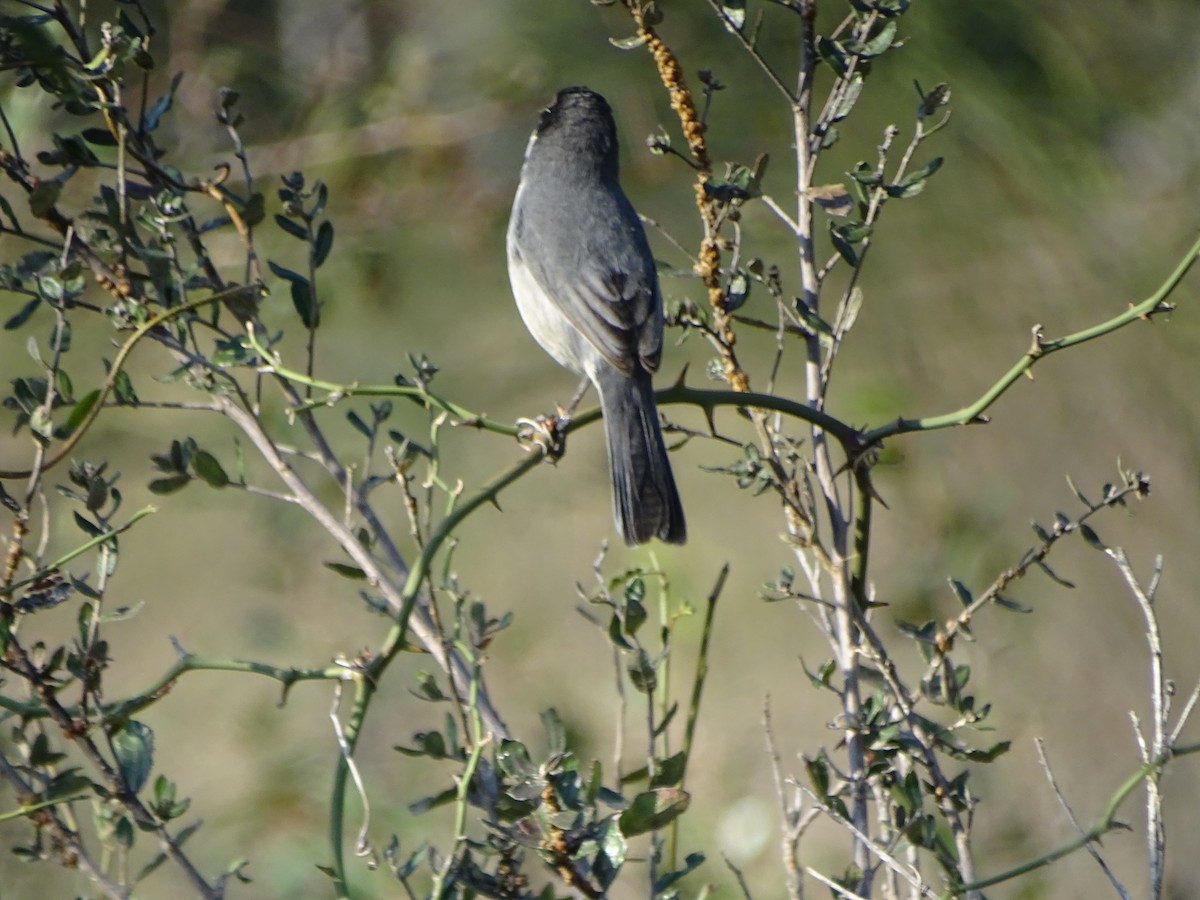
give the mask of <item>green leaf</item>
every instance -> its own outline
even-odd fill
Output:
[[[632,650],[634,646],[626,640],[623,634],[623,624],[619,615],[614,614],[610,617],[607,631],[609,639],[616,647],[622,650]]]
[[[835,661],[831,659],[820,666],[816,672],[810,671],[801,659],[802,668],[814,688],[827,688],[832,689],[831,684],[831,680],[832,676],[836,670],[836,665]]]
[[[849,242],[855,244],[859,243],[871,235],[873,230],[872,227],[862,222],[854,221],[842,223],[835,228],[843,238]]]
[[[95,786],[77,767],[71,767],[59,773],[47,784],[44,792],[47,798],[65,799],[70,796],[83,792],[91,792]]]
[[[528,778],[537,774],[537,766],[533,764],[526,747],[520,742],[509,739],[504,739],[496,756],[496,764],[502,773],[515,779]]]
[[[363,419],[354,411],[350,410],[346,415],[347,421],[358,431],[369,440],[374,437],[373,429],[367,425]]]
[[[964,607],[968,607],[973,603],[974,599],[972,594],[968,588],[961,582],[955,579],[950,579],[950,584],[956,596]]]
[[[678,702],[674,702],[664,715],[659,723],[654,727],[653,737],[658,738],[666,731],[678,712],[679,708]]]
[[[1031,613],[1033,608],[1020,603],[1004,595],[997,594],[994,599],[995,603],[1003,608],[1013,611],[1023,613]]]
[[[245,335],[237,335],[227,340],[216,340],[215,345],[216,349],[212,356],[212,361],[220,366],[241,365],[248,365],[256,359],[249,346]]]
[[[604,836],[597,841],[597,851],[592,863],[591,871],[602,893],[606,892],[615,881],[626,859],[628,850],[627,843],[616,822],[610,819],[605,825]],[[656,889],[655,896],[659,896]]]
[[[274,262],[269,260],[268,265],[272,273],[278,277],[293,283],[303,283],[307,284],[307,279],[298,273]]]
[[[242,217],[246,225],[252,228],[261,222],[265,216],[265,199],[262,193],[256,192],[247,200],[242,210]]]
[[[1007,752],[1011,746],[1011,741],[1003,741],[984,749],[973,749],[963,748],[951,749],[951,754],[958,758],[973,762],[984,763],[989,763]]]
[[[89,143],[98,146],[114,147],[118,145],[117,139],[113,135],[107,128],[92,127],[83,129],[80,134],[83,139]]]
[[[677,787],[681,784],[685,774],[688,760],[685,752],[681,750],[666,759],[660,761],[649,786],[653,788],[666,787]]]
[[[64,426],[64,436],[69,436],[83,423],[100,398],[101,392],[98,388],[86,395],[74,405]]]
[[[62,282],[48,275],[44,275],[37,280],[37,288],[41,289],[42,295],[48,300],[53,301],[62,299]]]
[[[31,212],[36,218],[45,218],[54,207],[58,200],[63,188],[62,182],[55,180],[47,180],[39,183],[28,195],[28,200]]]
[[[39,767],[54,765],[66,758],[66,754],[52,750],[48,738],[45,733],[38,733],[29,748],[29,763],[34,766]]]
[[[794,311],[812,333],[823,338],[833,338],[833,329],[828,323],[818,315],[810,310],[803,302],[798,301],[793,304]]]
[[[1086,524],[1080,524],[1079,529],[1081,535],[1088,545],[1097,550],[1107,553],[1109,549],[1108,547],[1091,527]]]
[[[664,873],[655,881],[653,890],[656,897],[673,884],[697,868],[705,862],[706,858],[702,852],[694,852],[686,855],[684,868]]]
[[[438,807],[454,802],[457,797],[457,788],[453,786],[438,794],[421,799],[409,805],[408,809],[412,814],[417,815]]]
[[[314,191],[316,198],[312,206],[308,211],[308,219],[313,220],[319,218],[327,203],[328,195],[328,188],[325,183],[318,181]]]
[[[944,162],[944,158],[939,156],[931,159],[926,165],[911,173],[902,180],[900,184],[904,185],[911,184],[926,179],[938,171],[942,166]]]
[[[341,576],[353,580],[365,580],[367,576],[365,572],[359,567],[338,562],[326,562],[322,565]]]
[[[319,306],[308,280],[291,282],[291,293],[293,304],[302,322],[306,328],[313,329],[317,328],[320,322]]]
[[[145,605],[144,601],[142,601],[131,607],[120,607],[102,615],[99,620],[101,624],[105,624],[124,621],[131,619],[139,613]],[[99,599],[99,595],[93,591],[91,593],[93,599]],[[75,582],[76,589],[80,589],[79,583]]]
[[[633,575],[626,583],[623,593],[623,598],[628,602],[640,602],[644,600],[646,592],[645,580],[639,575]]]
[[[644,694],[652,694],[657,686],[657,673],[655,663],[646,651],[639,648],[635,653],[633,659],[627,664],[627,669],[631,682],[636,690]]]
[[[906,817],[910,818],[921,808],[922,800],[919,780],[915,772],[909,771],[902,781],[894,781],[889,787],[889,792],[893,800],[904,812]]]
[[[118,731],[111,736],[111,743],[115,759],[126,787],[133,793],[138,793],[147,782],[153,765],[154,739],[152,729],[136,720],[130,720]]]
[[[36,310],[42,302],[42,298],[38,296],[30,300],[15,314],[5,321],[3,328],[6,330],[15,330],[24,324]]]
[[[593,760],[590,770],[590,776],[587,781],[584,799],[588,804],[594,805],[599,794],[600,789],[603,787],[602,770],[602,763],[598,760]]]
[[[152,132],[158,127],[162,118],[172,107],[175,94],[183,76],[183,72],[177,72],[172,79],[168,91],[155,102],[147,112],[141,124],[143,132]]]
[[[847,117],[854,107],[862,92],[864,85],[863,75],[856,73],[852,80],[847,83],[842,96],[832,116],[831,121],[836,122],[841,121]]]
[[[924,644],[931,644],[935,643],[938,627],[935,622],[928,621],[919,626],[912,623],[898,620],[895,625],[901,632]]]
[[[276,214],[274,217],[276,223],[282,230],[295,237],[301,240],[308,240],[308,229],[302,224],[281,214]],[[272,263],[272,269],[274,272],[274,266]]]
[[[90,537],[95,537],[103,533],[103,529],[92,522],[77,511],[73,513],[75,524]]]
[[[330,221],[323,221],[319,227],[313,245],[313,265],[318,268],[325,262],[333,246],[334,234],[334,227]]]
[[[192,479],[190,475],[186,474],[177,475],[153,480],[149,483],[148,488],[153,494],[160,495],[167,495],[175,492],[186,486]]]
[[[109,498],[109,486],[103,478],[97,477],[88,485],[87,495],[85,501],[85,505],[88,510],[92,512],[98,512]]]
[[[950,86],[944,82],[936,85],[928,92],[924,91],[919,83],[914,80],[914,84],[921,99],[918,109],[918,119],[922,120],[933,114],[936,110],[948,104],[951,94]]]
[[[12,206],[6,198],[0,196],[0,212],[7,216],[12,225],[13,229],[17,231],[21,231],[19,224],[16,219]]]
[[[123,368],[116,373],[113,383],[113,394],[120,405],[137,406],[140,401],[133,387],[131,378]]]
[[[197,450],[192,456],[192,463],[198,476],[210,486],[216,488],[224,488],[230,484],[230,479],[217,459],[210,453],[204,450]]]
[[[860,55],[867,57],[879,56],[888,50],[893,45],[898,26],[897,21],[893,19],[888,21],[877,35],[867,41],[860,50]]]
[[[690,802],[690,796],[687,792],[677,788],[659,788],[638,794],[619,818],[620,831],[626,838],[661,829],[679,817],[687,808]]]
[[[804,764],[810,781],[816,794],[820,798],[828,797],[830,784],[827,761],[823,754],[813,759],[804,758]]]
[[[896,198],[905,199],[915,196],[923,190],[927,179],[933,174],[940,169],[943,163],[943,157],[935,157],[922,168],[911,173],[896,183],[887,185],[886,190],[889,196]]]
[[[643,604],[635,599],[629,599],[625,605],[624,614],[624,633],[632,636],[637,632],[647,619],[647,613]]]
[[[1053,580],[1064,587],[1072,589],[1075,587],[1075,584],[1069,580],[1058,575],[1043,561],[1039,560],[1035,563]]]
[[[836,76],[844,76],[848,66],[846,52],[841,44],[824,36],[817,37],[816,48],[819,56],[833,71]]]
[[[564,753],[567,748],[566,730],[555,708],[550,706],[539,715],[546,735],[548,753],[552,756]]]
[[[859,259],[857,254],[851,243],[847,241],[837,228],[833,227],[833,223],[829,222],[829,232],[831,241],[835,249],[844,261],[853,268],[857,268]]]
[[[442,690],[438,684],[437,680],[430,672],[422,671],[416,674],[416,687],[410,689],[410,693],[419,698],[431,702],[442,702],[450,699]]]
[[[160,852],[147,863],[133,878],[133,883],[138,884],[151,874],[167,860],[166,854]],[[173,836],[176,847],[181,845],[201,827],[202,822],[198,821],[186,826]],[[184,801],[186,810],[186,805],[188,801]]]
[[[63,321],[60,327],[53,328],[50,334],[48,341],[49,348],[53,351],[60,353],[65,353],[69,352],[71,344],[72,330],[69,321]],[[61,282],[59,286],[61,289]]]
[[[955,667],[953,673],[953,679],[958,690],[965,688],[969,682],[971,672],[970,665],[962,664]]]
[[[863,302],[863,291],[859,285],[855,284],[848,295],[839,305],[837,320],[840,322],[840,327],[843,334],[848,333],[855,323]]]
[[[1076,485],[1069,474],[1065,477],[1069,487],[1074,494],[1083,504],[1089,508],[1094,508],[1094,506]]]

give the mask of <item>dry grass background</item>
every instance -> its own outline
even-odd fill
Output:
[[[326,323],[317,366],[329,380],[388,381],[411,351],[434,357],[443,393],[503,419],[545,410],[575,387],[521,330],[504,275],[503,231],[526,137],[538,107],[561,84],[586,82],[611,97],[622,129],[626,186],[641,211],[692,244],[691,185],[682,167],[644,153],[641,137],[672,118],[646,58],[612,50],[605,37],[628,31],[617,12],[583,3],[239,3],[175,0],[156,50],[163,72],[186,71],[174,123],[197,170],[231,156],[209,114],[218,85],[243,91],[252,163],[271,192],[272,168],[311,152],[307,175],[328,181],[338,238],[324,287]],[[954,118],[928,150],[948,160],[923,196],[889,211],[865,281],[866,305],[844,353],[830,410],[853,423],[944,412],[975,398],[1025,349],[1034,322],[1055,336],[1107,318],[1153,290],[1193,238],[1200,165],[1200,14],[1190,1],[1046,6],[1029,0],[928,0],[904,20],[910,44],[876,71],[857,123],[830,159],[829,180],[872,151],[884,124],[911,118],[911,80],[952,83]],[[992,425],[897,439],[877,481],[891,508],[878,516],[874,576],[886,617],[946,616],[954,607],[947,576],[981,587],[1034,540],[1027,523],[1072,508],[1065,473],[1090,492],[1115,475],[1116,458],[1151,474],[1153,495],[1127,516],[1107,515],[1097,529],[1148,572],[1154,553],[1167,559],[1160,606],[1170,670],[1185,694],[1200,676],[1197,537],[1200,520],[1197,281],[1191,278],[1174,315],[1047,360],[994,408]],[[830,704],[810,689],[799,665],[825,657],[815,629],[801,611],[756,596],[788,559],[771,512],[701,467],[726,461],[724,450],[695,443],[675,458],[692,536],[686,549],[613,550],[609,564],[660,562],[676,594],[700,603],[723,560],[733,569],[720,605],[683,845],[710,854],[704,877],[730,885],[718,852],[729,853],[762,898],[781,895],[774,802],[760,719],[768,695],[786,767],[800,774],[799,754],[833,742]],[[979,772],[979,868],[991,873],[1065,840],[1071,831],[1038,767],[1032,738],[1044,736],[1061,785],[1084,819],[1137,764],[1127,711],[1147,712],[1148,667],[1138,614],[1112,567],[1081,543],[1058,554],[1055,568],[1079,582],[1074,592],[1033,576],[1016,593],[1033,615],[986,614],[968,651],[976,694],[993,702],[994,736],[1013,739],[1012,753]],[[135,620],[110,630],[116,659],[109,695],[139,688],[172,661],[171,635],[192,652],[310,666],[376,642],[383,629],[346,583],[317,565],[335,552],[296,512],[194,485],[125,539],[112,602],[146,605]],[[536,743],[538,711],[555,705],[587,753],[609,759],[615,700],[607,642],[573,610],[602,540],[612,536],[599,431],[578,434],[562,464],[534,472],[466,526],[454,565],[463,584],[517,620],[491,647],[490,684],[513,729]],[[298,686],[281,709],[275,685],[245,676],[195,673],[144,717],[157,735],[158,763],[207,822],[192,849],[210,869],[245,854],[256,882],[234,897],[326,897],[323,819],[335,753],[325,687]],[[690,71],[708,65],[729,85],[710,117],[717,157],[747,160],[772,151],[771,192],[787,198],[788,114],[699,5],[666,4],[663,32]],[[412,658],[391,669],[359,756],[378,802],[376,839],[397,830],[410,848],[432,824],[407,814],[404,805],[447,783],[447,771],[401,758],[390,749],[442,715],[405,698],[404,682],[423,662]],[[128,509],[148,503],[149,455],[185,433],[225,455],[232,445],[221,423],[182,413],[117,411],[105,416],[83,450],[120,468]],[[1195,762],[1183,759],[1167,772],[1171,896],[1200,895],[1200,864],[1189,848],[1200,822]],[[1105,896],[1106,886],[1092,861],[1078,854],[989,896],[1066,899]],[[500,437],[452,435],[448,468],[477,483],[521,452]],[[63,897],[86,888],[64,872],[0,861],[3,897]],[[795,291],[794,256],[763,211],[745,216],[759,254],[782,265],[786,290]],[[1145,887],[1137,832],[1106,837],[1104,849],[1136,897]],[[6,112],[28,128],[53,116],[0,82]],[[664,371],[702,373],[707,351],[694,341],[669,350]],[[839,837],[820,832],[807,860],[819,868],[841,861]],[[22,338],[1,334],[0,378],[22,369]],[[785,67],[792,40],[776,15],[764,40]],[[145,897],[182,896],[165,871],[148,884]],[[0,461],[23,459],[25,437],[2,436]],[[148,352],[138,362],[145,395],[162,363]],[[362,874],[365,891],[396,896],[381,878]],[[288,249],[262,228],[262,247],[273,257]],[[694,283],[671,279],[667,295],[695,294]],[[655,251],[676,266],[683,259],[654,235]],[[1136,830],[1143,816],[1133,802],[1124,810]],[[73,610],[44,617],[67,629]],[[24,826],[4,823],[0,838],[16,838]],[[74,540],[62,522],[55,541]]]

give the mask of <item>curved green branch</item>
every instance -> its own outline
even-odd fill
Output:
[[[445,411],[471,426],[511,437],[517,437],[519,428],[516,424],[499,421],[472,411],[440,396],[419,385],[401,385],[341,384],[312,377],[280,365],[276,354],[259,341],[252,324],[247,325],[248,342],[264,361],[260,369],[290,382],[326,392],[326,397],[307,404],[304,408],[332,405],[344,397],[405,397],[432,409]]]
[[[372,675],[355,678],[356,691],[354,705],[349,719],[344,728],[345,749],[339,753],[338,765],[333,778],[329,831],[331,850],[333,857],[331,868],[337,898],[343,900],[350,897],[345,868],[343,843],[344,839],[343,821],[345,802],[346,779],[350,771],[348,757],[353,755],[377,683]]]
[[[1116,814],[1123,801],[1148,777],[1162,769],[1171,758],[1200,752],[1200,743],[1173,748],[1162,756],[1144,763],[1116,790],[1095,822],[1075,839],[1041,856],[999,874],[967,884],[953,885],[950,890],[952,896],[963,894],[1001,883],[1047,865],[1098,840],[1105,834],[1117,826]]]
[[[679,404],[697,406],[708,412],[722,406],[765,409],[798,418],[823,429],[849,450],[860,445],[860,431],[827,413],[793,400],[772,394],[726,390],[708,390],[689,387],[681,382],[655,392],[656,402],[661,406]],[[490,418],[436,394],[419,385],[344,384],[317,379],[287,368],[276,362],[265,362],[261,369],[291,382],[326,392],[325,399],[313,401],[312,406],[330,405],[346,397],[405,397],[434,409],[442,410],[460,419],[461,423],[514,438],[520,430],[518,425]],[[601,409],[594,407],[573,415],[562,430],[567,434],[601,419]],[[266,361],[274,356],[249,328],[249,343]]]
[[[470,498],[459,505],[435,528],[409,572],[402,592],[403,604],[397,615],[396,621],[383,645],[380,655],[367,672],[371,678],[377,677],[403,645],[408,621],[422,585],[431,569],[435,555],[458,526],[479,507],[488,504],[498,505],[497,498],[500,492],[543,461],[546,453],[535,448],[526,457],[497,476]]]
[[[500,492],[544,460],[545,453],[535,451],[499,475],[451,512],[432,533],[410,571],[402,592],[402,605],[378,655],[368,664],[356,682],[358,688],[352,713],[344,729],[346,753],[353,754],[377,684],[390,663],[404,648],[408,622],[420,593],[421,586],[432,566],[435,556],[461,522],[478,508],[489,503],[494,504]],[[346,788],[349,766],[343,753],[334,774],[331,798],[330,839],[333,856],[332,870],[337,896],[341,898],[348,896],[343,851],[344,828],[343,823]]]
[[[58,805],[93,799],[92,794],[74,794],[69,792],[60,796],[56,796],[26,805],[19,806],[15,809],[4,813],[0,813],[0,823],[23,818],[39,810],[54,807]]]
[[[148,334],[159,326],[181,315],[218,302],[234,301],[248,292],[257,293],[260,289],[256,286],[237,285],[202,298],[190,300],[163,310],[148,319],[133,332],[119,348],[108,374],[101,387],[88,396],[95,397],[83,418],[52,456],[42,462],[36,472],[45,472],[64,460],[94,423],[115,385],[117,378],[134,347]],[[15,480],[31,478],[36,474],[34,470],[0,470],[0,480]]]
[[[62,566],[81,555],[90,549],[106,542],[128,530],[141,519],[157,511],[155,506],[147,506],[133,514],[124,524],[101,532],[52,562],[42,567],[25,579],[0,587],[0,597],[11,598],[18,590],[34,584],[57,570]]]
[[[902,418],[862,433],[862,440],[867,447],[897,434],[919,431],[926,431],[978,422],[983,412],[1005,393],[1020,376],[1031,370],[1039,360],[1053,353],[1106,335],[1139,319],[1148,319],[1152,316],[1173,309],[1165,301],[1177,287],[1200,255],[1200,239],[1197,239],[1171,274],[1155,293],[1119,315],[1093,326],[1055,340],[1044,340],[1039,326],[1034,328],[1033,345],[1000,379],[971,404],[953,412],[933,417],[908,419]]]
[[[1199,240],[1170,278],[1152,297],[1123,314],[1091,328],[1054,341],[1044,341],[1037,332],[1034,347],[974,404],[954,413],[930,419],[900,420],[864,433],[834,417],[802,403],[769,394],[695,389],[680,382],[655,394],[659,405],[683,404],[701,407],[708,414],[720,406],[771,410],[809,422],[834,437],[853,460],[865,448],[895,434],[972,422],[1023,373],[1045,355],[1109,333],[1136,319],[1165,311],[1164,300],[1181,280],[1200,253]],[[354,708],[344,731],[346,744],[332,782],[330,835],[335,886],[339,896],[348,896],[343,851],[346,779],[350,771],[345,753],[353,754],[379,678],[405,645],[408,622],[435,557],[458,526],[481,506],[496,502],[499,493],[542,462],[546,453],[533,453],[510,467],[449,513],[430,536],[403,585],[401,607],[380,651],[356,681],[358,688]],[[322,403],[331,404],[349,396],[401,396],[448,413],[467,424],[507,436],[517,436],[518,426],[485,417],[416,385],[343,385],[317,379],[288,369],[275,362],[266,362],[263,368],[280,377],[327,393]],[[857,468],[856,473],[855,550],[858,557],[854,569],[855,597],[864,602],[871,508],[876,499],[867,468]],[[1099,823],[1076,842],[1022,868],[968,888],[981,887],[1048,863],[1088,843],[1110,828],[1117,806],[1155,766],[1147,764],[1119,790]],[[565,435],[601,419],[601,409],[591,408],[573,416],[562,428]],[[264,360],[278,359],[257,340],[251,326],[248,340]]]

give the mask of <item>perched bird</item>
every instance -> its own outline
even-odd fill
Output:
[[[562,89],[551,106],[544,110],[527,148],[507,234],[508,270],[519,313],[535,340],[561,365],[588,378],[598,391],[604,419],[612,482],[615,523],[627,544],[643,544],[655,536],[669,543],[683,543],[687,537],[684,516],[661,432],[651,379],[660,362],[663,334],[663,306],[653,258],[640,219],[618,183],[618,138],[611,108],[602,96],[582,86]]]

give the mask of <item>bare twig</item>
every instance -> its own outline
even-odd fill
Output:
[[[1035,745],[1042,768],[1054,793],[1072,825],[1079,834],[1083,834],[1084,830],[1059,786],[1054,775],[1047,756],[1044,740],[1039,737],[1035,739]],[[1125,900],[1131,900],[1131,897],[1107,864],[1094,843],[1089,843],[1085,847],[1119,895]]]
[[[1111,548],[1105,552],[1113,559],[1143,615],[1151,664],[1152,735],[1149,741],[1145,739],[1134,715],[1134,724],[1144,764],[1164,758],[1172,750],[1167,743],[1171,694],[1164,670],[1161,636],[1154,605],[1155,594],[1161,579],[1163,560],[1161,555],[1156,557],[1150,583],[1144,586],[1138,579],[1123,549]],[[1165,874],[1166,835],[1159,767],[1147,771],[1146,780],[1147,834],[1150,898],[1157,900],[1162,896]]]

